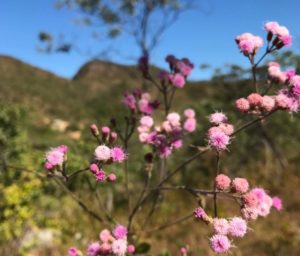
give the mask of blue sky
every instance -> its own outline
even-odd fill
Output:
[[[152,63],[164,67],[164,56],[171,53],[179,57],[189,57],[196,66],[192,79],[209,79],[211,71],[203,71],[198,68],[201,63],[209,64],[214,67],[221,67],[227,63],[234,63],[244,66],[248,65],[247,59],[240,54],[233,40],[235,36],[244,32],[250,32],[264,37],[265,33],[262,29],[264,22],[275,20],[289,28],[294,40],[291,49],[300,53],[300,17],[299,13],[300,7],[300,0],[288,0],[284,1],[274,0],[252,0],[248,1],[234,0],[199,0],[204,11],[193,11],[187,12],[181,16],[180,20],[167,31],[152,57]],[[104,49],[108,45],[100,41],[95,42],[91,37],[91,30],[74,25],[74,20],[79,14],[65,10],[55,10],[54,5],[54,0],[12,0],[8,1],[0,0],[0,30],[1,34],[0,47],[0,54],[10,55],[33,65],[52,72],[62,77],[71,78],[83,64],[89,60],[98,50]],[[66,41],[72,41],[81,48],[80,53],[76,52],[69,54],[47,54],[37,51],[38,42],[37,36],[40,31],[48,31],[56,35],[64,34]],[[119,49],[122,55],[114,56],[112,60],[121,63],[134,63],[132,57],[137,56],[138,51],[131,38],[127,36],[123,36],[113,43],[113,47]]]

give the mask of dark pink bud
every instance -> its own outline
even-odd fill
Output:
[[[93,136],[97,137],[99,134],[99,130],[96,124],[92,124],[90,127],[91,132]]]
[[[99,169],[97,165],[93,163],[94,164],[91,164],[89,168],[92,173],[95,174],[99,172]]]
[[[110,182],[114,182],[117,178],[115,174],[113,173],[112,173],[107,176],[107,180]]]
[[[135,246],[131,244],[127,246],[127,253],[129,254],[133,254],[135,251]]]
[[[111,143],[115,142],[117,140],[118,136],[116,132],[111,132],[109,140],[110,144]]]

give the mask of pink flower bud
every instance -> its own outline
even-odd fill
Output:
[[[127,253],[129,254],[133,254],[135,251],[135,246],[131,244],[127,246]]]
[[[108,175],[107,180],[110,182],[114,182],[117,178],[115,174],[113,173],[112,173]]]
[[[92,124],[90,127],[91,132],[93,136],[97,137],[99,134],[99,130],[96,124]]]
[[[99,170],[99,169],[97,165],[93,163],[94,164],[91,164],[89,168],[92,173],[95,174],[100,171]]]
[[[118,137],[117,133],[113,132],[111,132],[109,140],[110,143],[112,143],[116,141]]]

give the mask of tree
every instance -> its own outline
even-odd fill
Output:
[[[133,37],[137,46],[140,50],[142,55],[150,56],[150,54],[157,45],[168,28],[174,24],[182,13],[196,6],[194,0],[115,0],[111,1],[103,0],[56,0],[56,8],[67,8],[73,11],[79,12],[82,16],[80,23],[90,27],[95,27],[97,32],[105,33],[107,39],[112,39],[116,38],[122,34],[126,33]],[[41,32],[39,36],[40,41],[45,43],[44,51],[51,52],[51,51],[68,52],[75,48],[69,43],[61,43],[56,46],[53,41],[53,37],[49,34],[45,32]]]

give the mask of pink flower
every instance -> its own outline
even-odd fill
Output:
[[[64,161],[64,153],[60,150],[59,150],[56,148],[55,148],[46,154],[46,158],[47,162],[53,166],[62,165],[62,164]]]
[[[226,235],[228,234],[229,224],[227,220],[223,218],[214,218],[213,223],[213,228],[215,233],[218,234],[222,235]]]
[[[72,247],[70,248],[69,248],[68,252],[68,256],[79,256],[77,248],[73,247]]]
[[[147,133],[140,133],[139,136],[139,141],[142,143],[146,143],[149,136],[149,134]]]
[[[112,247],[111,249],[111,244],[107,242],[103,242],[105,243],[102,243],[99,251],[100,254],[98,255],[107,255],[111,253]]]
[[[211,114],[209,117],[209,121],[213,124],[218,125],[222,123],[227,122],[227,117],[224,113],[220,112],[218,112]]]
[[[217,126],[216,126],[209,128],[208,132],[208,136],[210,136],[215,133],[218,132],[223,132],[221,128]]]
[[[274,204],[272,204],[275,209],[279,211],[283,210],[282,209],[282,200],[278,197],[276,196],[272,198],[272,203]]]
[[[262,97],[261,106],[264,110],[269,111],[273,110],[275,106],[275,100],[271,97],[266,95]]]
[[[93,163],[94,164],[91,164],[89,168],[92,173],[95,174],[99,172],[99,166],[98,168],[97,164]]]
[[[254,191],[251,191],[249,192],[243,196],[243,200],[244,204],[248,207],[256,207],[258,203],[258,199],[255,193],[252,192]]]
[[[111,238],[111,232],[107,229],[105,229],[101,231],[99,235],[100,240],[105,243],[105,242],[109,242]]]
[[[203,208],[199,207],[195,209],[194,214],[195,218],[203,220],[205,217],[206,219],[207,214],[205,212]]]
[[[178,61],[176,64],[176,66],[182,75],[186,77],[186,76],[190,75],[190,74],[192,71],[192,67],[189,65],[188,65],[182,61]]]
[[[130,254],[134,254],[135,250],[135,246],[131,244],[127,246],[127,253]]]
[[[114,241],[113,240],[112,247],[112,252],[117,256],[124,256],[126,255],[127,247],[127,241],[123,239],[118,239]]]
[[[250,108],[250,104],[248,100],[244,98],[239,98],[241,99],[236,100],[235,105],[238,110],[242,112],[247,112]]]
[[[245,33],[236,37],[236,43],[237,43],[239,48],[243,54],[247,56],[251,54],[255,54],[259,48],[263,46],[263,39],[258,36],[254,36],[253,34],[249,33]]]
[[[275,102],[277,107],[284,109],[288,108],[288,107],[290,103],[290,98],[286,95],[282,93],[281,93],[275,96]]]
[[[258,210],[254,207],[245,207],[247,208],[242,208],[241,212],[244,219],[249,220],[253,220],[257,219],[258,215]]]
[[[64,154],[66,154],[68,151],[68,147],[65,145],[61,145],[56,148],[56,149]]]
[[[227,190],[230,186],[231,181],[229,177],[223,174],[218,174],[220,175],[216,176],[215,180],[215,184],[217,189],[222,191]]]
[[[221,130],[222,131],[227,135],[229,136],[233,134],[234,132],[234,126],[230,124],[227,123],[223,123],[218,126]]]
[[[218,254],[228,252],[228,251],[231,247],[231,243],[228,238],[228,237],[224,235],[220,235],[219,234],[212,236],[210,239],[210,245],[213,251]]]
[[[225,150],[230,141],[230,137],[223,132],[221,131],[217,131],[210,134],[209,133],[208,141],[209,145],[216,150],[219,151]]]
[[[179,88],[183,88],[185,84],[186,81],[185,80],[184,76],[180,74],[176,73],[178,74],[173,74],[169,75],[169,79],[172,84],[176,87]]]
[[[107,177],[107,181],[112,182],[116,181],[117,178],[115,174],[113,173],[109,174]]]
[[[229,223],[229,231],[230,235],[234,236],[235,237],[244,237],[247,231],[247,224],[245,220],[239,217],[233,217]]]
[[[190,109],[186,109],[184,112],[184,116],[187,118],[195,118],[195,111],[194,110],[189,108]]]
[[[285,47],[286,46],[290,46],[292,43],[292,37],[289,35],[283,35],[279,37],[279,38]]]
[[[197,123],[196,125],[196,119],[192,118],[188,118],[184,123],[184,130],[189,133],[193,132],[194,131],[195,131]]]
[[[178,149],[182,147],[183,145],[183,144],[182,140],[178,139],[179,140],[173,141],[171,145],[176,149]]]
[[[234,192],[241,193],[245,193],[247,192],[249,188],[249,184],[247,180],[243,178],[235,178],[234,180],[233,178],[232,184],[232,188]]]
[[[187,256],[188,252],[188,249],[186,247],[182,247],[180,250],[181,256]]]
[[[112,159],[115,162],[119,162],[119,163],[124,161],[126,159],[126,155],[124,151],[121,147],[113,147],[110,151]]]
[[[116,239],[122,239],[126,238],[128,232],[126,227],[122,225],[117,225],[113,231],[113,234]]]
[[[111,157],[111,151],[108,146],[103,145],[98,146],[95,150],[95,153],[94,153],[96,160],[105,161],[109,160]]]
[[[54,167],[51,163],[47,162],[44,164],[44,168],[49,171],[51,171]]]
[[[278,22],[274,22],[274,21],[272,22],[268,22],[264,25],[264,29],[268,32],[273,33],[271,34],[276,34],[278,29],[280,25],[279,26]]]
[[[143,126],[149,127],[149,128],[153,126],[154,122],[153,123],[153,118],[149,116],[143,116],[140,120],[140,124]]]
[[[100,251],[101,247],[99,243],[98,242],[94,242],[90,244],[87,249],[87,256],[97,256]]]
[[[180,126],[180,115],[177,113],[173,112],[173,113],[168,114],[166,118],[173,127]]]
[[[250,105],[254,107],[260,106],[262,101],[262,96],[260,94],[256,93],[251,93],[253,94],[250,94],[247,98],[249,102]]]
[[[129,108],[132,110],[135,110],[136,106],[136,101],[135,97],[131,94],[126,94],[123,99],[123,104],[124,104]]]
[[[106,173],[102,170],[100,170],[95,174],[96,180],[101,182],[105,180],[106,178]]]

